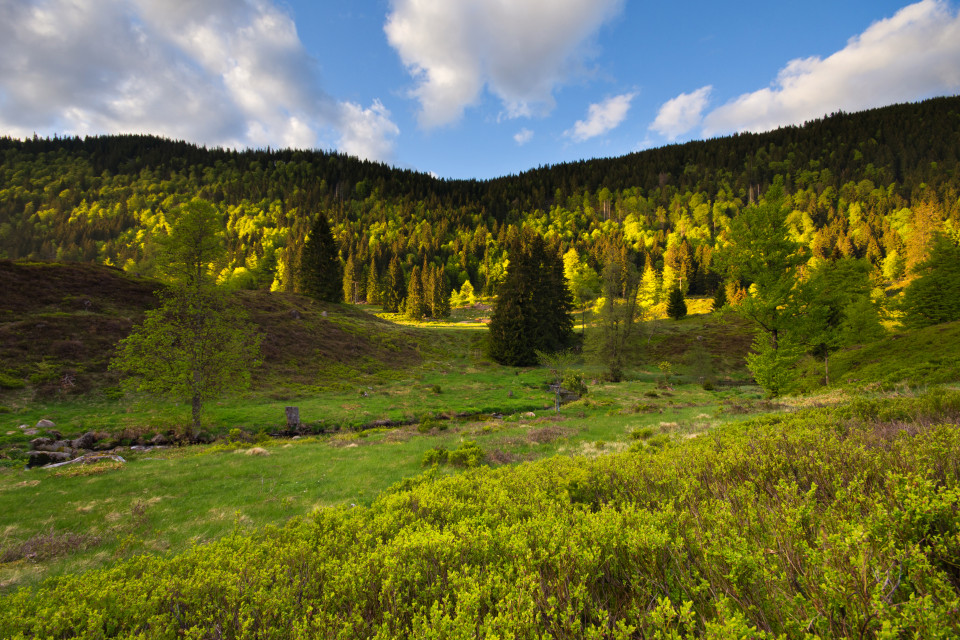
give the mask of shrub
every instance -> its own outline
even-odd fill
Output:
[[[448,457],[448,453],[446,449],[442,447],[438,447],[436,448],[431,448],[424,453],[422,460],[422,464],[425,466],[430,466],[444,464],[447,462]]]
[[[27,385],[23,380],[15,377],[4,372],[0,372],[0,388],[5,389],[18,389],[23,388]]]
[[[482,448],[475,441],[464,441],[458,448],[450,452],[447,459],[448,463],[454,466],[465,467],[476,467],[483,461],[486,455]]]

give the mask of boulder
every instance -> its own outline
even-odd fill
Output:
[[[30,441],[31,449],[36,450],[44,450],[47,446],[51,445],[55,442],[52,438],[44,437],[37,437]]]
[[[153,446],[165,446],[170,444],[170,440],[166,436],[162,434],[157,434],[150,439],[149,444]]]
[[[87,432],[71,442],[71,446],[76,449],[82,449],[89,450],[93,448],[97,441],[96,435],[92,432]]]
[[[29,454],[29,461],[26,467],[30,468],[44,466],[57,463],[66,462],[72,459],[71,454],[66,452],[46,451],[31,451]]]
[[[41,419],[36,423],[35,427],[38,429],[48,430],[52,429],[56,426],[54,422],[48,419]]]

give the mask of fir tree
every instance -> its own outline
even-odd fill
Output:
[[[325,215],[319,213],[309,236],[302,248],[299,263],[299,278],[300,292],[316,299],[331,302],[343,302],[343,270],[333,238]]]

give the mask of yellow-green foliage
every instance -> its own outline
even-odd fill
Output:
[[[451,477],[425,476],[379,498],[370,508],[320,510],[310,517],[251,535],[237,534],[171,558],[140,556],[108,569],[49,580],[35,590],[20,590],[0,600],[0,634],[4,637],[282,638],[509,637],[799,637],[809,632],[824,637],[945,637],[960,634],[960,576],[955,569],[960,552],[960,428],[960,394],[939,392],[911,400],[876,401],[759,419],[653,453],[627,453],[590,459],[558,458],[513,468],[479,469]]]

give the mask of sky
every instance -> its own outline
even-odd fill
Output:
[[[795,124],[840,111],[848,112],[960,92],[960,11],[955,1],[829,0],[659,1],[613,0],[0,0],[0,135],[15,137],[147,133],[206,145],[239,148],[312,148],[337,151],[447,178],[493,178],[548,164],[624,154],[674,143]]]

